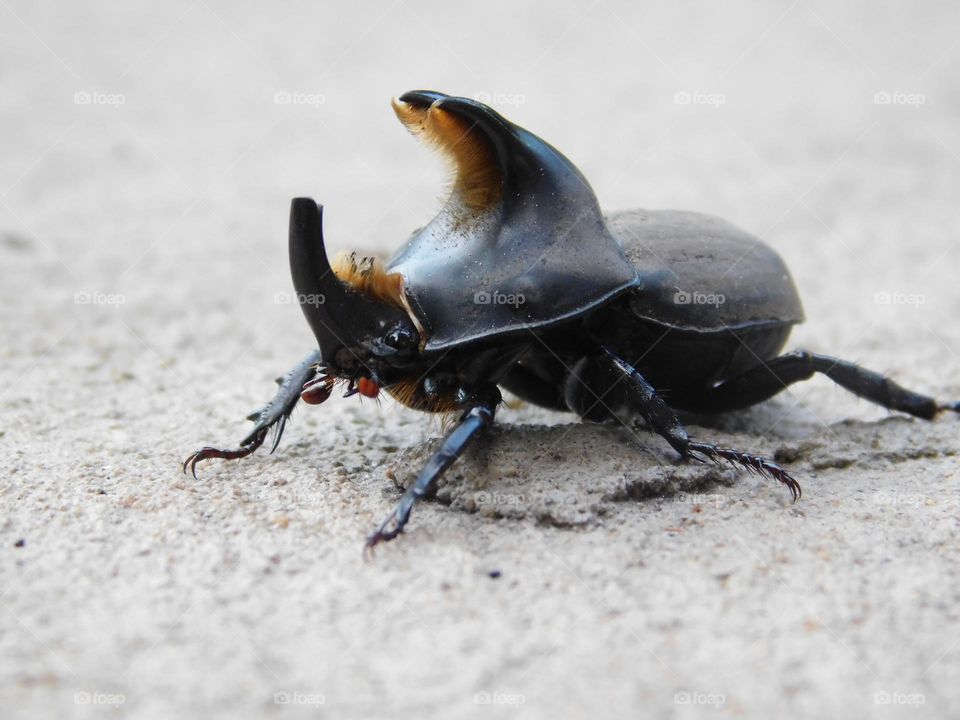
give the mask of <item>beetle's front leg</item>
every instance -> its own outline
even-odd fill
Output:
[[[469,394],[461,404],[465,408],[457,425],[444,440],[442,445],[431,458],[391,512],[374,533],[367,538],[364,552],[370,552],[378,543],[391,540],[401,533],[416,502],[428,492],[446,469],[450,467],[479,433],[492,424],[496,409],[502,399],[497,387],[493,385],[484,387]]]
[[[256,423],[251,432],[242,440],[237,448],[223,449],[206,446],[194,452],[183,463],[184,473],[188,468],[196,479],[196,467],[199,462],[212,458],[229,459],[239,459],[252,453],[262,445],[271,427],[276,428],[271,454],[276,448],[282,435],[286,422],[300,398],[306,384],[316,373],[317,365],[321,360],[319,350],[315,350],[283,377],[278,380],[279,388],[274,398],[261,409],[247,417]]]
[[[655,390],[635,368],[607,348],[603,347],[607,360],[616,371],[629,382],[629,389],[636,409],[652,428],[669,442],[673,448],[685,458],[718,463],[725,461],[777,480],[788,488],[795,501],[802,495],[800,485],[785,469],[769,459],[729,448],[722,448],[712,444],[697,441],[689,437],[686,429],[666,403],[656,394]]]

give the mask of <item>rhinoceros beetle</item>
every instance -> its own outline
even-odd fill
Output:
[[[291,201],[289,252],[294,289],[319,346],[281,379],[276,397],[249,418],[255,426],[235,449],[201,448],[185,460],[184,471],[209,458],[239,459],[257,450],[274,427],[274,451],[297,401],[320,404],[343,382],[346,395],[377,396],[381,389],[407,407],[431,413],[456,413],[458,422],[385,520],[366,540],[367,549],[403,531],[414,505],[494,417],[504,388],[522,400],[600,422],[631,416],[641,418],[684,458],[736,464],[785,484],[796,501],[801,492],[798,482],[779,464],[761,456],[693,439],[674,412],[717,413],[750,407],[817,373],[875,404],[928,420],[945,410],[960,412],[960,403],[942,404],[853,363],[802,350],[780,354],[793,325],[805,319],[797,291],[782,258],[755,237],[720,219],[699,213],[667,210],[636,210],[604,215],[588,182],[574,165],[552,146],[478,101],[429,91],[412,91],[394,101],[394,111],[407,128],[447,154],[456,169],[452,193],[432,222],[414,232],[385,266],[372,259],[343,254],[331,264],[324,247],[320,206],[306,197]]]

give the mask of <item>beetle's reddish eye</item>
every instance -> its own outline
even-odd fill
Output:
[[[380,390],[379,386],[376,382],[369,378],[359,378],[357,385],[357,389],[360,394],[370,398],[376,398]]]

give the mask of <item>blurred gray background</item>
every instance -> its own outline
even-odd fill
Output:
[[[418,87],[479,98],[563,150],[589,178],[604,208],[689,208],[723,216],[768,241],[792,267],[809,316],[791,344],[856,360],[937,397],[960,397],[960,249],[960,6],[945,2],[517,2],[231,3],[215,0],[73,4],[0,0],[0,509],[0,699],[3,717],[281,717],[315,713],[335,717],[414,713],[418,716],[945,717],[959,713],[957,449],[955,418],[892,427],[927,450],[884,461],[798,466],[805,501],[791,509],[778,489],[744,479],[723,491],[724,508],[695,513],[705,528],[673,533],[693,517],[689,503],[623,505],[573,530],[496,520],[429,503],[416,511],[410,533],[367,566],[360,559],[361,539],[397,496],[383,469],[398,450],[437,435],[438,424],[392,405],[338,401],[297,415],[279,455],[204,469],[199,483],[181,478],[177,463],[199,443],[231,443],[246,431],[241,418],[272,393],[271,379],[299,359],[313,341],[299,311],[279,300],[290,288],[285,242],[289,198],[309,194],[324,204],[328,244],[386,255],[438,209],[446,177],[442,161],[408,136],[390,111],[389,98]],[[852,448],[887,416],[817,379],[709,434],[743,431],[764,449],[812,438]],[[503,412],[503,422],[557,424],[572,418],[522,408]]]

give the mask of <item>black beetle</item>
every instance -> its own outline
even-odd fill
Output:
[[[941,404],[850,362],[801,350],[779,355],[793,326],[804,319],[798,293],[781,258],[758,239],[720,219],[693,212],[637,210],[604,216],[587,181],[571,162],[550,145],[478,101],[427,91],[412,91],[393,103],[400,121],[451,157],[457,171],[451,195],[436,218],[413,234],[385,267],[372,259],[342,256],[331,266],[324,247],[320,206],[307,197],[292,200],[288,249],[294,288],[319,346],[285,376],[273,401],[249,417],[256,425],[235,450],[204,447],[186,459],[183,471],[208,458],[240,459],[256,450],[275,427],[274,449],[299,398],[314,405],[328,399],[338,381],[347,383],[346,395],[376,396],[381,388],[408,407],[433,413],[459,413],[458,423],[366,545],[368,549],[401,533],[413,507],[480,431],[492,423],[504,389],[536,405],[571,412],[594,422],[639,415],[684,458],[729,462],[777,479],[798,499],[801,488],[785,469],[767,458],[690,439],[675,410],[714,413],[750,407],[819,372],[856,395],[888,408],[929,420],[942,410],[960,411],[960,403]]]

